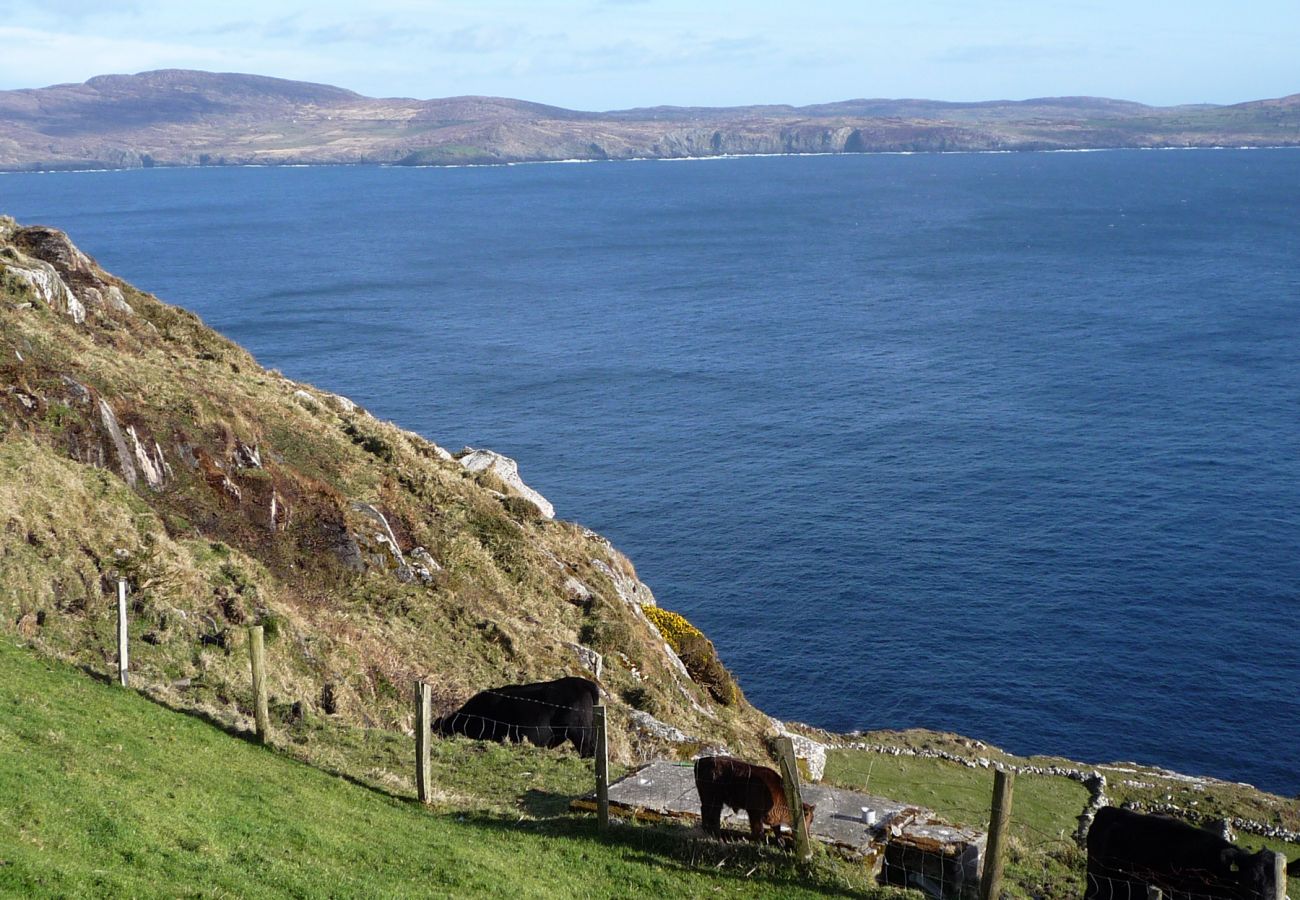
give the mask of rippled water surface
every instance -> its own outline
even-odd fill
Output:
[[[712,636],[752,700],[774,714],[841,729],[919,725],[955,730],[1024,752],[1049,751],[1091,761],[1125,758],[1244,780],[1293,795],[1300,785],[1300,151],[1225,151],[785,158],[456,169],[200,169],[0,176],[0,211],[63,228],[113,272],[199,314],[274,368],[336,391],[449,447],[488,446],[520,459],[523,475],[569,517],[604,532],[631,555],[662,604],[686,613]]]

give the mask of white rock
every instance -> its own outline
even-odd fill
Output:
[[[546,519],[554,519],[554,508],[546,498],[523,482],[518,471],[518,466],[515,460],[490,450],[465,447],[459,457],[459,462],[466,469],[472,472],[490,471],[510,487],[512,491],[534,503]]]
[[[172,473],[162,454],[161,448],[155,440],[152,448],[148,448],[140,440],[134,426],[129,426],[126,433],[130,438],[133,446],[135,459],[144,475],[147,484],[153,491],[160,491],[164,487],[166,480]]]
[[[572,599],[579,602],[586,603],[590,601],[594,595],[590,588],[580,580],[572,576],[568,576],[565,581],[564,588],[568,596]]]
[[[615,567],[602,560],[592,559],[590,563],[610,579],[619,597],[626,603],[636,608],[647,606],[653,607],[657,605],[653,594],[649,587],[634,577],[628,575],[620,568]]]
[[[376,533],[370,541],[380,554],[385,554],[390,557],[395,568],[398,580],[404,583],[410,581],[416,574],[407,563],[396,538],[385,516],[375,506],[362,502],[353,502],[352,508],[370,518],[383,529],[382,533]]]
[[[134,313],[133,309],[126,300],[121,290],[115,285],[108,285],[103,292],[107,303],[112,309],[130,314]]]
[[[601,654],[593,649],[577,643],[565,642],[565,646],[573,651],[584,668],[591,672],[596,680],[600,680],[603,668],[603,658]]]
[[[442,567],[424,547],[416,547],[410,553],[412,573],[423,583],[430,584],[433,580],[433,573],[441,571]]]
[[[342,412],[348,414],[354,413],[360,408],[358,404],[346,397],[338,394],[328,394],[328,399]]]
[[[259,447],[255,444],[251,446],[236,438],[233,456],[235,464],[242,468],[262,469]]]
[[[54,267],[48,263],[38,260],[27,260],[20,266],[12,262],[4,264],[6,271],[26,283],[41,301],[53,309],[67,313],[77,325],[84,323],[86,315],[85,307],[67,285]]]
[[[791,731],[779,720],[769,717],[769,721],[779,734],[790,738],[794,749],[796,758],[804,760],[808,767],[810,780],[814,782],[820,782],[825,772],[827,745]]]
[[[111,309],[133,315],[134,310],[126,301],[120,289],[115,285],[107,285],[102,289],[94,287],[82,287],[82,295],[86,304]]]
[[[628,711],[628,716],[635,729],[643,734],[659,739],[675,743],[686,743],[692,742],[696,740],[679,729],[657,719],[653,716],[643,711],[633,709]]]
[[[125,439],[112,410],[104,400],[100,398],[99,407],[102,422],[114,445],[122,471],[123,476],[129,486],[134,487],[137,480],[137,474],[132,459],[132,455],[126,444]]]

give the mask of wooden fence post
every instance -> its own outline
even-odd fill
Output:
[[[1003,860],[1011,811],[1015,776],[1014,771],[999,768],[995,773],[992,807],[980,895],[981,900],[997,900],[1001,890]]]
[[[1159,887],[1148,885],[1147,888],[1147,900],[1162,900],[1163,896],[1163,892]]]
[[[128,684],[129,652],[129,645],[126,599],[127,583],[125,578],[119,577],[117,585],[117,630],[119,682],[125,688]]]
[[[420,802],[426,804],[430,802],[430,778],[431,686],[422,680],[416,684],[416,775],[417,794]]]
[[[269,733],[269,719],[267,697],[263,626],[258,625],[248,628],[254,696],[255,700],[255,717],[257,737],[260,743],[266,743]]]
[[[606,708],[603,704],[593,706],[593,726],[595,730],[596,745],[595,750],[595,766],[597,805],[597,817],[598,829],[603,832],[609,829],[609,787]]]
[[[782,778],[798,856],[802,859],[809,859],[812,854],[811,842],[802,812],[803,807],[802,803],[797,762],[792,739],[788,736],[782,736],[777,739],[777,744]]]
[[[1288,862],[1286,856],[1278,852],[1273,852],[1274,864],[1274,896],[1269,900],[1286,900],[1288,888],[1288,876],[1287,872]]]

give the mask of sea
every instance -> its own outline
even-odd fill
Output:
[[[1254,784],[1290,796],[1300,791],[1300,149],[1065,153],[856,155],[439,168],[202,168],[0,176],[0,212],[61,228],[110,271],[199,315],[273,368],[342,395],[451,449],[485,446],[518,459],[523,478],[553,502],[559,516],[601,531],[630,556],[662,606],[681,612],[708,633],[754,703],[773,715],[841,731],[919,726],[962,733],[1021,753],[1054,753],[1089,762],[1129,760]]]

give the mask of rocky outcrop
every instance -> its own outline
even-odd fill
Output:
[[[125,438],[111,407],[101,398],[99,402],[99,411],[102,424],[114,446],[122,475],[127,484],[132,487],[136,485],[138,478],[134,463],[134,454],[128,449]]]
[[[79,250],[62,231],[41,226],[19,228],[10,224],[6,234],[11,244],[0,251],[0,274],[26,285],[36,299],[52,309],[66,314],[77,324],[85,323],[88,306],[128,314],[134,313],[121,289],[94,261]]]
[[[172,473],[170,468],[163,455],[162,449],[157,441],[141,440],[134,425],[127,428],[127,435],[130,437],[136,462],[148,485],[152,490],[161,491]]]
[[[656,602],[653,593],[649,587],[623,569],[621,565],[612,565],[604,560],[592,559],[591,564],[609,578],[619,598],[629,605],[638,608],[645,606],[655,606]],[[616,558],[616,563],[622,562]]]
[[[67,314],[77,324],[84,324],[86,316],[85,307],[64,281],[53,266],[40,260],[34,260],[10,251],[0,256],[0,274],[26,285],[31,295],[37,300],[53,310]]]
[[[593,649],[577,643],[568,642],[564,645],[574,652],[581,665],[591,673],[596,681],[600,680],[603,668],[603,655]]]
[[[415,575],[405,558],[395,535],[387,519],[382,512],[373,505],[361,502],[353,502],[352,509],[368,518],[375,527],[356,533],[355,538],[367,565],[384,570],[392,570],[400,582],[410,582]]]
[[[417,546],[410,552],[411,568],[414,575],[424,583],[432,583],[434,573],[443,571],[443,567],[434,559],[427,549],[421,546]]]
[[[811,739],[799,733],[789,730],[783,722],[774,718],[769,718],[772,726],[780,736],[789,737],[794,749],[796,758],[804,761],[807,766],[810,780],[817,783],[822,780],[825,770],[828,745]]]
[[[499,478],[516,495],[521,496],[535,504],[543,517],[547,519],[554,518],[554,508],[546,498],[526,484],[519,475],[518,466],[515,460],[490,450],[466,447],[456,457],[464,468],[472,472],[489,472]]]
[[[663,722],[646,712],[638,710],[629,710],[628,715],[631,724],[635,730],[643,735],[658,740],[681,744],[698,742],[698,738],[692,737],[674,726]]]

